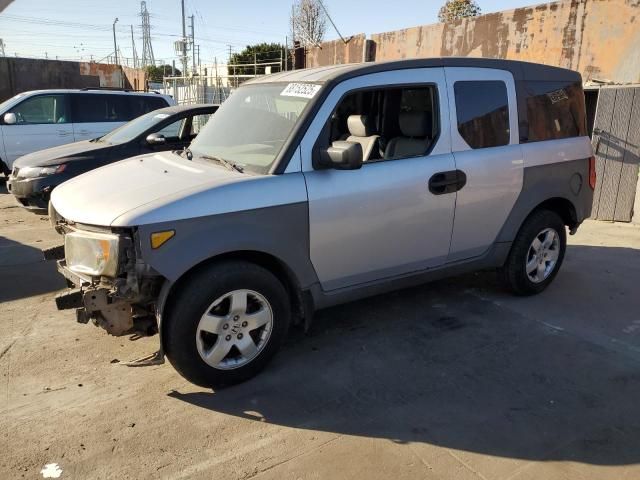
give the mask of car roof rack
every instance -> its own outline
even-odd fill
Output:
[[[144,90],[139,90],[129,89],[117,87],[85,87],[78,89],[81,91],[94,91],[92,90],[101,91],[113,91],[130,92],[151,93],[160,94],[160,92],[153,90],[146,91]]]

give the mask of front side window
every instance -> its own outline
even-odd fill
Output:
[[[573,83],[546,81],[526,81],[525,86],[528,95],[527,100],[527,111],[529,127],[528,141],[539,141],[559,139],[586,135],[585,96],[580,82]]]
[[[473,149],[494,147],[508,145],[510,140],[509,116],[507,91],[505,83],[501,81],[457,81],[454,85],[458,132],[468,145]]]
[[[192,118],[190,135],[195,138],[199,133],[208,121],[212,114],[200,114],[198,115],[194,115]]]
[[[129,119],[126,97],[120,95],[108,94],[72,94],[71,99],[74,123],[93,123],[116,122],[123,122]]]
[[[185,121],[184,117],[172,123],[157,131],[158,134],[163,135],[168,142],[176,142],[180,139],[180,135],[182,128],[183,124]]]
[[[69,120],[67,115],[66,102],[64,95],[41,95],[29,98],[12,108],[10,112],[16,115],[18,124],[53,124],[68,123]]]
[[[307,106],[320,89],[320,85],[312,84],[277,84],[246,85],[235,91],[219,108],[202,129],[190,147],[194,157],[212,157],[225,160],[257,173],[267,173],[278,156],[285,142],[290,135],[295,125]]]
[[[327,148],[337,141],[346,141],[360,144],[363,152],[363,163],[417,157],[428,155],[438,136],[439,128],[437,102],[437,91],[435,85],[387,88],[356,91],[345,96],[338,104],[329,119],[318,142],[318,148]]]

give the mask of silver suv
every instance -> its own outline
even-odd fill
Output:
[[[510,290],[522,296],[541,292],[552,282],[562,263],[566,246],[566,226],[572,234],[590,213],[595,179],[591,144],[586,134],[584,97],[579,73],[530,63],[480,59],[444,58],[336,66],[282,73],[248,81],[226,101],[187,150],[134,157],[73,179],[53,191],[50,213],[58,231],[64,234],[64,247],[47,253],[59,258],[58,269],[74,287],[57,297],[58,308],[75,308],[78,321],[92,321],[116,336],[140,329],[160,333],[161,351],[185,378],[204,387],[240,382],[256,374],[278,350],[291,324],[309,325],[314,310],[469,270],[497,268]]]

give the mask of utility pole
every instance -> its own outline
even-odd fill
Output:
[[[182,62],[183,68],[182,75],[186,77],[187,67],[187,38],[186,33],[185,10],[185,4],[184,0],[181,0],[182,24]]]
[[[116,37],[116,33],[115,26],[118,21],[118,18],[116,17],[113,23],[113,35],[114,47],[115,63],[117,66],[118,62],[117,46]]]
[[[235,66],[235,61],[233,64],[233,83],[236,88],[237,86],[237,82]],[[228,63],[231,64],[232,60],[232,46],[230,45],[228,45],[229,49],[229,59]]]
[[[191,23],[190,25],[191,33],[190,39],[191,37],[192,62],[192,74],[195,74],[196,70],[196,55],[195,48],[194,27],[194,15],[189,16]]]
[[[293,53],[292,58],[292,70],[296,70],[296,61],[295,63],[296,55],[296,35],[295,12],[295,5],[292,5],[291,21],[292,37],[292,49]]]
[[[133,62],[134,68],[138,68],[138,61],[134,38],[133,25],[131,25],[131,36],[132,46],[133,58]]]

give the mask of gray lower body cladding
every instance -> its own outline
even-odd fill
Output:
[[[308,204],[303,202],[244,211],[141,226],[137,229],[142,257],[147,264],[169,281],[173,283],[194,267],[213,258],[233,253],[250,252],[271,257],[292,273],[298,286],[304,290],[317,281],[317,277],[309,257],[309,223]],[[175,230],[175,236],[168,241],[166,245],[156,249],[151,248],[149,237],[154,231]]]
[[[575,216],[572,220],[575,224],[569,226],[573,228],[577,226],[590,216],[593,199],[593,191],[589,185],[589,158],[529,167],[524,168],[522,190],[514,206],[497,238],[496,242],[508,242],[513,241],[520,227],[531,212],[542,203],[551,200],[558,199],[570,202],[573,208]]]

